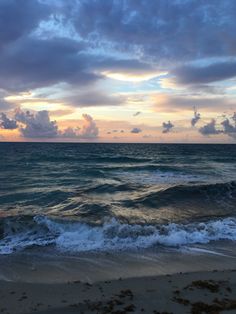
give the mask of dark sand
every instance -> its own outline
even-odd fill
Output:
[[[174,313],[178,314],[187,313],[236,313],[236,271],[232,270],[225,271],[198,272],[158,276],[123,279],[118,280],[98,282],[91,284],[77,281],[64,283],[44,284],[40,283],[0,282],[0,313],[8,314],[29,313],[67,314],[72,313],[130,313]]]
[[[17,314],[40,313],[44,314],[97,313],[111,313],[115,314],[134,313],[172,313],[176,314],[193,313],[236,313],[236,258],[233,247],[222,243],[216,253],[209,251],[199,251],[187,254],[177,250],[157,252],[151,251],[132,253],[116,253],[82,254],[75,256],[57,254],[36,249],[32,251],[0,257],[0,314]]]

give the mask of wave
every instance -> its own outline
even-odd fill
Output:
[[[119,184],[115,183],[109,184],[110,183],[105,183],[103,184],[97,184],[93,186],[86,188],[77,189],[77,192],[89,194],[93,193],[97,194],[106,193],[127,192],[132,191],[137,191],[137,187],[130,184]]]
[[[170,223],[165,225],[155,225],[123,224],[115,219],[106,222],[102,225],[91,225],[78,222],[54,220],[44,216],[37,216],[35,217],[17,217],[7,218],[1,221],[0,238],[0,254],[10,254],[34,246],[45,246],[52,245],[62,252],[77,252],[100,251],[129,250],[134,250],[147,248],[157,246],[178,247],[187,246],[197,243],[207,243],[211,241],[224,240],[236,240],[236,218],[228,218],[195,223],[181,224]]]
[[[167,188],[156,191],[152,191],[142,196],[132,200],[123,201],[125,205],[130,207],[134,206],[141,205],[148,207],[153,207],[157,208],[166,205],[168,206],[180,203],[191,201],[191,203],[196,202],[201,206],[202,201],[208,204],[212,203],[212,205],[217,203],[220,205],[224,204],[231,205],[235,208],[236,192],[236,181],[233,181],[224,183],[204,184],[182,185],[177,185]]]

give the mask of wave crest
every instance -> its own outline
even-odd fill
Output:
[[[41,216],[37,216],[32,219],[27,218],[17,219],[7,219],[2,223],[3,227],[2,238],[0,241],[0,254],[8,254],[34,246],[41,246],[54,245],[59,251],[76,252],[101,251],[122,250],[133,250],[151,247],[160,245],[165,246],[179,247],[199,243],[207,243],[211,241],[224,240],[236,240],[236,218],[227,218],[205,222],[185,224],[178,224],[172,223],[164,225],[137,225],[123,224],[114,219],[99,226],[93,226],[78,222],[58,221]]]

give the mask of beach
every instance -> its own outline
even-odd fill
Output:
[[[220,271],[214,270],[215,271],[186,273],[158,276],[123,279],[108,281],[104,281],[92,283],[76,281],[69,281],[65,283],[46,284],[40,283],[32,283],[0,282],[0,295],[1,299],[0,312],[3,313],[25,314],[30,313],[66,314],[75,313],[140,313],[174,313],[178,314],[187,313],[236,313],[236,270],[230,270]]]
[[[225,313],[236,313],[236,280],[235,257],[223,254],[216,255],[211,252],[193,252],[188,254],[177,251],[165,251],[161,252],[145,251],[133,253],[123,253],[97,254],[63,255],[41,252],[35,248],[28,252],[0,257],[0,313],[8,314],[48,313],[60,314],[81,313],[176,313]]]

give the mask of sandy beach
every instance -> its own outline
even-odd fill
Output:
[[[204,272],[182,273],[169,275],[122,279],[110,281],[96,282],[92,284],[87,282],[73,281],[60,284],[49,284],[10,282],[0,281],[0,297],[1,301],[0,312],[6,314],[49,313],[53,314],[88,313],[163,313],[174,313],[178,314],[187,313],[236,313],[236,270],[231,270],[219,271],[215,270],[210,272]]]

